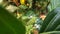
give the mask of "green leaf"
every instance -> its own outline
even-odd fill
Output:
[[[25,34],[25,26],[22,24],[24,23],[18,20],[11,14],[6,10],[4,9],[0,6],[0,34]]]
[[[59,25],[53,30],[58,31],[60,30],[60,25]]]
[[[60,0],[50,0],[50,2],[48,6],[48,9],[51,11],[56,8],[59,7],[60,7]]]
[[[60,13],[56,14],[56,15],[49,23],[45,29],[45,33],[47,31],[53,31],[59,24],[60,26]]]
[[[50,22],[55,16],[57,13],[60,13],[60,7],[58,8],[57,8],[50,12],[47,16],[43,22],[42,26],[40,30],[41,33],[45,31],[43,30],[45,30],[47,26]]]
[[[22,9],[26,9],[29,8],[25,5],[20,5],[19,7]]]
[[[48,32],[40,33],[41,34],[60,34],[60,31],[50,31],[52,32]]]

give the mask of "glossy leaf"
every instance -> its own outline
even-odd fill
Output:
[[[45,30],[47,26],[50,22],[55,16],[57,13],[60,13],[60,7],[53,10],[53,11],[48,14],[44,21],[40,30],[41,33],[45,31],[43,30]]]
[[[60,18],[60,13],[58,13],[49,23],[45,29],[45,31],[53,31],[59,24],[60,26],[60,20],[59,22]]]

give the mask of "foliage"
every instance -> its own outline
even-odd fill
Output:
[[[33,29],[33,25],[35,22],[37,18],[36,16],[35,18],[35,14],[32,12],[29,13],[29,11],[27,14],[21,17],[22,22],[23,21],[26,28],[26,34],[31,34],[31,32]],[[34,14],[34,15],[33,16],[33,14]]]
[[[29,8],[25,5],[20,5],[19,7],[22,9],[26,9]]]
[[[49,11],[51,11],[56,8],[59,7],[60,7],[60,0],[50,0],[50,2],[48,6]]]
[[[0,34],[25,34],[25,30],[26,32],[25,27],[26,26],[24,26],[22,21],[20,21],[17,19],[15,18],[17,17],[15,17],[6,10],[1,7],[3,6],[0,6]]]
[[[45,12],[44,11],[46,10],[48,2],[44,0],[37,0],[39,1],[35,0],[34,2],[36,3],[32,4],[31,0],[29,3],[30,5],[29,6],[30,8],[26,7],[28,6],[24,4],[26,3],[22,3],[22,2],[20,3],[25,5],[21,5],[17,7],[20,8],[16,11],[19,11],[21,14],[21,12],[25,14],[21,15],[23,16],[19,18],[21,19],[18,20],[11,14],[6,10],[1,7],[0,8],[0,21],[1,29],[0,27],[1,34],[26,34],[24,33],[29,34],[30,34],[31,30],[33,29],[33,25],[35,22],[37,18],[37,16],[36,18],[37,12],[36,13],[35,15],[34,12],[37,11]],[[60,8],[56,8],[58,9],[54,10],[48,14],[46,18],[43,22],[42,26],[40,27],[41,29],[40,30],[40,34],[60,34],[60,20],[59,22],[60,18]],[[55,6],[53,6],[54,4],[55,5],[55,3],[54,3],[53,2],[52,6],[53,7],[52,8],[56,9],[54,8]],[[2,6],[5,6],[9,3],[4,4],[4,2]],[[32,11],[31,12],[31,8],[33,10],[35,11]],[[56,3],[57,4],[58,4],[60,3]],[[25,30],[26,27],[26,32]],[[54,0],[52,0],[52,1],[53,1]],[[37,2],[38,2],[38,3],[37,4]],[[36,4],[38,5],[35,5]],[[32,6],[33,7],[31,7],[31,6]],[[34,6],[34,9],[33,8]],[[50,7],[50,9],[51,9],[51,8]],[[27,11],[27,9],[28,9],[28,10]],[[30,10],[29,11],[29,9],[30,9]],[[27,13],[26,14],[26,12],[27,12]],[[39,14],[38,13],[38,15],[39,15]],[[33,16],[33,17],[32,18],[32,16]],[[29,20],[29,18],[30,18],[30,19]]]
[[[60,7],[53,10],[52,12],[49,13],[46,18],[43,22],[42,26],[41,26],[40,33],[43,33],[43,34],[60,34],[59,32],[60,32],[60,26],[59,25],[60,25],[60,21],[59,21],[60,20]],[[45,32],[45,33],[44,33]],[[46,33],[47,32],[47,33]]]

